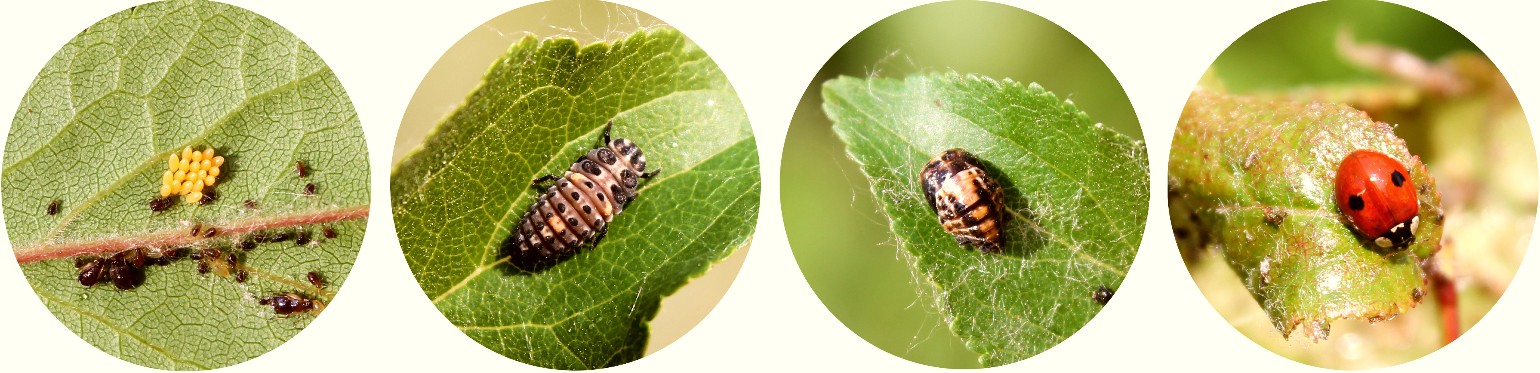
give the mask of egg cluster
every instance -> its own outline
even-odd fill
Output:
[[[184,196],[184,200],[189,203],[197,203],[204,198],[204,189],[215,185],[221,166],[224,162],[224,157],[214,155],[214,149],[210,147],[202,151],[195,151],[190,146],[185,148],[180,155],[172,154],[168,160],[169,169],[164,173],[160,196],[164,198],[174,195]]]

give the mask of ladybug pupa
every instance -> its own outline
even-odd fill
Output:
[[[1002,190],[992,177],[987,173],[978,159],[963,149],[954,148],[944,151],[925,165],[920,174],[920,181],[925,198],[932,212],[936,214],[943,229],[952,235],[959,245],[973,246],[986,253],[1000,253],[1003,242],[1003,211],[1001,207],[1003,201]]]
[[[589,151],[577,159],[561,176],[547,175],[535,180],[531,187],[554,181],[533,203],[514,227],[509,254],[522,259],[551,259],[573,254],[583,246],[595,243],[606,233],[611,220],[636,198],[640,179],[647,179],[656,175],[658,171],[646,172],[647,163],[642,150],[629,139],[609,137],[612,123],[606,123],[603,135],[604,145]]]
[[[1357,150],[1346,156],[1338,167],[1335,177],[1335,197],[1338,208],[1345,215],[1356,232],[1369,239],[1380,249],[1404,249],[1415,241],[1415,233],[1419,225],[1419,201],[1415,187],[1406,168],[1398,161],[1380,152],[1369,150]]]

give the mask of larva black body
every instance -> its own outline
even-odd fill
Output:
[[[606,233],[609,222],[637,197],[639,180],[654,177],[658,171],[646,172],[646,161],[642,150],[630,140],[610,137],[611,124],[607,123],[603,135],[604,145],[589,151],[574,162],[561,176],[547,175],[535,180],[532,187],[554,181],[524,214],[514,229],[509,254],[522,261],[560,258],[574,253],[583,246],[595,243]]]

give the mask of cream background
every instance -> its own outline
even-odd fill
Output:
[[[659,1],[619,1],[661,19],[693,39],[722,67],[741,97],[755,129],[763,170],[762,211],[751,251],[738,278],[714,311],[678,342],[643,359],[606,372],[708,372],[730,367],[747,371],[838,370],[913,372],[940,371],[894,357],[864,342],[829,314],[804,282],[787,246],[779,206],[779,161],[789,118],[814,72],[849,38],[877,20],[924,2],[907,0]],[[460,370],[541,371],[488,351],[450,326],[419,290],[396,242],[387,184],[392,147],[404,109],[424,76],[441,54],[473,28],[528,1],[458,1],[445,5],[380,3],[367,1],[238,1],[231,2],[268,17],[300,36],[333,68],[355,102],[371,148],[373,212],[365,242],[348,284],[324,314],[299,335],[267,355],[224,370],[234,372],[365,370],[404,371]],[[1177,253],[1166,218],[1164,184],[1169,141],[1183,102],[1203,71],[1231,41],[1260,22],[1305,2],[1162,1],[1010,1],[1002,2],[1027,9],[1059,24],[1091,46],[1120,78],[1140,116],[1151,154],[1152,207],[1143,245],[1116,300],[1081,331],[1044,354],[994,371],[1051,369],[1229,371],[1326,371],[1284,359],[1248,341],[1219,316],[1194,286]],[[152,371],[98,351],[57,322],[30,290],[15,261],[0,259],[0,371]],[[1478,368],[1500,371],[1532,370],[1540,319],[1540,269],[1529,254],[1504,297],[1486,317],[1456,342],[1424,358],[1386,370],[1400,372],[1447,372]],[[104,17],[136,4],[131,1],[61,1],[0,4],[0,117],[10,118],[40,67],[75,34]],[[1399,1],[1440,19],[1470,38],[1501,68],[1526,108],[1540,111],[1540,53],[1532,41],[1540,32],[1540,4],[1486,0],[1458,2]]]

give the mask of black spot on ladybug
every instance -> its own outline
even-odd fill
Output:
[[[52,199],[45,209],[46,215],[56,215],[59,213],[62,203],[62,201],[58,199]]]
[[[1363,210],[1365,206],[1362,197],[1358,195],[1354,195],[1349,198],[1349,208],[1356,211]]]
[[[557,183],[536,199],[529,211],[556,211],[567,214],[567,203],[571,203],[581,214],[563,215],[564,222],[572,234],[558,233],[559,238],[545,235],[541,221],[552,218],[548,213],[533,215],[526,213],[515,231],[503,244],[504,255],[508,255],[514,267],[525,270],[535,270],[560,261],[579,251],[583,247],[597,243],[604,235],[608,222],[621,212],[628,201],[634,200],[637,192],[635,176],[647,172],[641,149],[629,140],[617,138],[611,139],[609,135],[610,124],[606,124],[602,145],[588,152],[577,160],[560,176],[552,176],[543,180],[556,179]],[[626,175],[631,175],[631,184],[625,183]]]
[[[1403,186],[1406,179],[1399,171],[1393,171],[1391,175],[1391,180],[1394,186],[1399,187]]]

